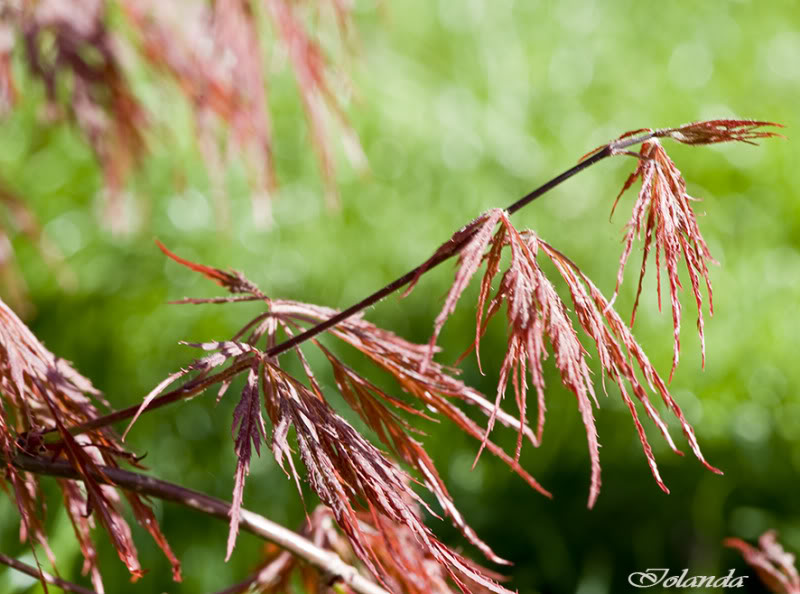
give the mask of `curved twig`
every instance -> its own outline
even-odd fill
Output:
[[[275,543],[325,573],[348,585],[357,594],[388,594],[384,589],[364,576],[354,567],[344,562],[337,554],[319,547],[293,531],[260,515],[242,508],[240,514],[240,529]],[[180,504],[216,518],[229,521],[230,503],[203,493],[139,473],[106,466],[97,466],[97,471],[92,471],[94,480],[137,493]],[[43,458],[20,455],[12,458],[11,463],[19,469],[37,474],[79,480],[83,479],[67,462],[53,461]],[[90,590],[80,590],[81,594],[86,594]]]

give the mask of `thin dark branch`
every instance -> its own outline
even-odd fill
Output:
[[[459,242],[453,244],[449,250],[444,250],[435,258],[417,267],[365,298],[334,316],[273,347],[266,352],[267,355],[273,357],[281,354],[312,338],[372,305],[411,282],[421,273],[426,272],[459,253],[471,238],[473,234],[469,234]],[[595,154],[542,185],[521,198],[505,209],[511,215],[570,178],[603,159],[612,155],[616,146],[610,144]],[[634,139],[625,139],[625,145],[641,142],[646,138],[638,137]]]
[[[240,515],[240,529],[272,542],[304,560],[327,575],[334,576],[359,594],[388,594],[385,590],[359,573],[356,568],[344,562],[337,554],[319,547],[299,534],[256,513],[241,508]],[[229,523],[231,504],[203,493],[139,473],[98,465],[95,470],[90,471],[94,480],[143,495],[180,504]],[[50,460],[43,458],[20,455],[11,460],[14,466],[27,472],[77,480],[84,480],[67,462]],[[89,590],[79,590],[85,594]]]
[[[10,557],[4,554],[0,553],[0,563],[12,568],[20,572],[28,575],[38,580],[43,578],[48,584],[56,586],[67,592],[78,594],[97,594],[95,591],[51,575],[43,571],[40,573],[38,569],[34,567]]]

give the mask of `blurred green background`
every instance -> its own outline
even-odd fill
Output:
[[[195,356],[178,342],[229,338],[258,309],[252,305],[167,306],[168,299],[219,294],[211,283],[167,260],[152,243],[155,235],[182,256],[211,265],[241,270],[270,295],[343,308],[418,264],[461,225],[486,209],[505,205],[574,163],[586,151],[631,128],[671,126],[698,119],[735,115],[784,122],[789,138],[797,127],[800,84],[800,14],[794,1],[673,2],[489,0],[356,2],[357,49],[347,59],[358,95],[347,111],[370,162],[370,174],[360,177],[339,154],[340,211],[329,211],[291,72],[281,68],[272,78],[270,105],[275,122],[275,150],[281,186],[271,230],[252,226],[244,172],[232,166],[227,179],[233,222],[226,230],[215,225],[208,177],[192,134],[188,108],[175,89],[149,77],[134,79],[135,87],[171,133],[150,137],[151,154],[127,186],[143,214],[138,232],[114,236],[99,220],[102,175],[80,133],[69,125],[49,126],[38,117],[44,91],[23,75],[23,101],[0,127],[0,177],[29,204],[62,252],[74,282],[65,289],[29,240],[16,237],[14,245],[33,308],[26,321],[52,351],[74,362],[119,408],[138,402],[155,384]],[[551,502],[533,491],[488,454],[470,471],[477,444],[445,424],[425,424],[426,442],[465,517],[498,553],[513,561],[509,586],[522,592],[598,594],[632,591],[626,576],[655,566],[695,575],[752,574],[735,553],[720,546],[727,535],[751,540],[774,527],[789,550],[800,551],[800,402],[795,390],[800,383],[800,211],[797,143],[775,139],[760,146],[666,147],[700,202],[701,229],[720,266],[712,269],[716,315],[706,323],[708,362],[702,371],[691,296],[683,292],[682,361],[671,386],[711,463],[726,471],[723,477],[706,472],[693,457],[670,454],[651,424],[646,426],[671,495],[663,494],[652,479],[628,413],[613,387],[597,413],[604,486],[595,509],[587,510],[589,464],[585,436],[575,403],[547,361],[548,416],[542,448],[523,450],[522,464],[556,496]],[[634,195],[627,194],[609,225],[609,207],[634,163],[621,156],[592,168],[514,216],[517,227],[529,227],[573,258],[607,295],[613,291],[623,229]],[[235,461],[229,427],[236,394],[232,391],[218,406],[212,393],[144,416],[128,439],[156,475],[225,498],[230,497]],[[210,592],[242,579],[260,558],[261,542],[244,533],[230,563],[223,563],[226,524],[157,501],[157,515],[184,568],[184,584],[172,584],[167,562],[141,528],[133,528],[147,576],[134,586],[110,546],[99,548],[108,592]],[[447,264],[424,278],[410,298],[391,297],[367,312],[368,319],[415,341],[426,341],[453,275]],[[244,505],[290,527],[300,525],[304,512],[295,490],[268,454],[253,463]],[[670,311],[657,312],[653,275],[648,276],[635,332],[659,371],[668,374],[672,347]],[[462,365],[465,381],[492,395],[505,345],[503,322],[496,321],[482,349],[485,377],[470,357]],[[80,582],[81,558],[68,522],[52,497],[48,525],[63,577]],[[473,335],[475,289],[473,285],[442,334],[443,362],[454,361]],[[17,537],[18,521],[8,497],[0,500],[0,550],[31,561]],[[637,243],[617,307],[625,318],[630,313],[641,247]],[[0,592],[40,591],[30,579],[0,568]],[[445,522],[430,521],[435,532],[479,561],[478,554]],[[670,423],[678,445],[688,451],[678,426]],[[746,591],[764,591],[750,576]],[[516,437],[509,432],[498,439],[510,445]]]

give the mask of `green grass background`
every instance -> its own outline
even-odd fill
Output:
[[[116,408],[130,405],[196,354],[177,343],[229,338],[258,309],[253,306],[167,306],[168,299],[219,294],[211,283],[165,259],[151,241],[155,235],[185,258],[242,271],[271,295],[343,308],[419,263],[456,229],[485,209],[504,206],[571,165],[586,151],[631,128],[672,126],[691,120],[734,115],[784,122],[789,140],[712,148],[666,147],[699,198],[700,227],[720,265],[712,269],[716,315],[706,323],[707,365],[702,371],[691,296],[683,292],[682,362],[670,387],[695,428],[706,457],[726,475],[709,474],[692,456],[675,457],[647,425],[670,496],[662,493],[652,479],[627,411],[612,387],[597,412],[604,486],[595,509],[586,510],[590,465],[577,406],[547,362],[548,416],[542,448],[523,450],[522,464],[556,496],[552,501],[536,494],[491,455],[469,470],[478,445],[445,424],[425,424],[426,442],[465,517],[501,555],[512,560],[509,586],[522,592],[598,594],[632,591],[627,574],[658,566],[695,575],[752,574],[720,541],[730,535],[752,540],[768,528],[777,528],[788,549],[800,552],[800,401],[796,392],[800,381],[800,214],[797,130],[800,81],[800,14],[794,1],[671,2],[490,0],[357,2],[358,48],[346,58],[358,93],[346,110],[370,160],[370,175],[359,177],[339,154],[340,210],[329,212],[291,73],[280,67],[272,78],[270,106],[275,122],[275,149],[281,190],[274,207],[275,227],[257,230],[250,221],[247,183],[235,162],[226,180],[233,220],[226,230],[216,226],[208,178],[193,139],[188,108],[174,88],[142,71],[134,74],[134,85],[164,127],[150,138],[151,154],[126,188],[144,213],[138,232],[115,236],[100,222],[101,174],[80,134],[68,125],[48,126],[39,119],[43,89],[23,76],[23,102],[0,126],[0,178],[27,200],[62,253],[75,283],[65,290],[27,239],[15,237],[18,265],[34,308],[26,321],[47,346],[93,380]],[[613,290],[622,233],[634,195],[626,196],[609,224],[610,207],[633,162],[621,156],[590,169],[515,216],[515,225],[531,228],[573,258],[608,295]],[[226,524],[156,501],[157,516],[183,566],[185,582],[173,585],[167,562],[141,528],[133,527],[146,577],[134,586],[104,536],[99,534],[101,564],[109,592],[213,592],[243,578],[259,559],[262,543],[243,533],[231,562],[223,563]],[[143,417],[128,439],[156,475],[227,499],[232,489],[235,460],[229,427],[237,395],[233,391],[217,406],[211,393]],[[448,264],[426,276],[409,299],[389,298],[367,312],[368,319],[413,340],[426,341],[454,271]],[[245,506],[292,527],[304,519],[296,491],[268,454],[254,461],[245,494]],[[653,276],[649,276],[635,332],[658,369],[668,374],[671,354],[670,311],[657,312]],[[82,582],[80,554],[54,491],[50,491],[48,526],[63,577]],[[471,357],[462,364],[465,381],[493,395],[506,338],[499,319],[483,344],[484,377]],[[443,332],[441,362],[453,362],[473,335],[474,286]],[[18,521],[8,497],[0,499],[0,550],[30,561],[29,551],[17,541]],[[630,312],[641,250],[637,244],[618,305],[624,318]],[[0,568],[0,592],[39,592],[38,584]],[[430,520],[435,533],[477,559],[477,553],[445,522]],[[670,423],[677,442],[688,452],[676,423]],[[746,591],[763,591],[750,576]]]

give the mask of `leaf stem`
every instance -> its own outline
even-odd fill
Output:
[[[357,594],[388,594],[384,589],[365,577],[354,567],[344,562],[336,553],[320,548],[301,535],[256,513],[241,508],[240,515],[240,529],[275,543],[315,567],[326,575],[332,576],[346,584]],[[89,470],[93,480],[103,484],[108,484],[140,494],[180,504],[210,516],[229,522],[230,518],[231,504],[201,492],[136,472],[98,465],[95,470]],[[15,467],[28,472],[76,480],[85,480],[67,461],[52,461],[46,458],[18,455],[10,461]],[[73,590],[73,592],[94,594],[85,589]],[[39,572],[34,569],[36,578]]]

